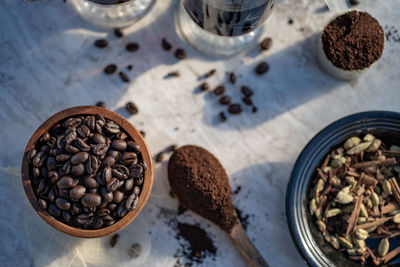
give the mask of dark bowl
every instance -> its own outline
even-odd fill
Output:
[[[305,261],[311,266],[365,266],[348,259],[346,254],[336,250],[324,240],[311,218],[308,211],[308,194],[310,187],[310,182],[315,175],[315,171],[329,152],[348,138],[355,135],[362,135],[366,133],[370,133],[380,138],[389,144],[400,144],[400,113],[384,111],[369,111],[355,114],[345,117],[331,124],[318,133],[306,146],[299,156],[292,171],[286,194],[286,214],[290,232],[295,244]],[[400,256],[390,262],[387,266],[400,266]],[[372,248],[378,244],[372,241],[372,243],[366,243]],[[399,239],[395,238],[393,242],[397,242],[396,246],[400,245]]]

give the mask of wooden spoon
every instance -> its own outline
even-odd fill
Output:
[[[168,178],[173,192],[179,200],[181,205],[195,212],[217,224],[223,230],[227,233],[249,266],[254,267],[260,266],[261,267],[268,265],[260,254],[247,235],[238,218],[232,202],[232,194],[227,175],[225,170],[216,157],[206,150],[200,147],[191,145],[187,145],[176,150],[169,160],[168,169]]]

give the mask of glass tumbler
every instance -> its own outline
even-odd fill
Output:
[[[181,0],[177,18],[177,24],[184,38],[193,46],[204,53],[216,56],[227,56],[235,54],[254,45],[261,33],[262,25],[269,16],[275,3],[275,0]]]
[[[86,20],[98,26],[114,28],[128,26],[137,21],[141,18],[149,11],[155,0],[71,0],[69,1],[75,10]]]

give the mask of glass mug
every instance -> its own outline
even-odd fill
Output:
[[[275,0],[181,0],[178,16],[178,26],[184,38],[193,46],[197,49],[208,54],[219,56],[228,56],[239,52],[253,45],[261,34],[262,25],[269,16],[275,3]]]
[[[139,20],[141,18],[149,11],[151,6],[154,4],[154,0],[71,0],[69,1],[76,11],[86,20],[98,26],[115,28],[128,26]]]

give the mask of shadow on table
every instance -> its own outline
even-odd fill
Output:
[[[289,264],[302,261],[298,253],[294,253],[296,250],[288,231],[285,214],[285,201],[286,187],[289,179],[292,166],[291,162],[266,162],[250,166],[230,175],[231,186],[233,191],[240,186],[241,188],[239,193],[233,194],[233,199],[234,205],[240,209],[243,214],[249,215],[248,233],[255,238],[253,240],[258,249],[268,262],[272,263]],[[274,242],[265,242],[268,240],[274,240]]]
[[[319,69],[316,59],[316,49],[318,34],[314,34],[306,39],[275,53],[270,55],[263,59],[269,63],[270,67],[269,71],[265,74],[260,76],[255,75],[254,68],[260,61],[256,62],[251,65],[245,66],[246,71],[234,86],[228,84],[226,94],[231,96],[233,102],[239,103],[243,105],[244,111],[239,115],[230,115],[227,111],[227,107],[221,106],[218,102],[219,97],[217,97],[211,92],[206,93],[204,96],[207,101],[204,107],[204,122],[209,125],[215,126],[222,130],[250,129],[257,126],[299,106],[303,105],[312,100],[330,92],[342,84],[344,82],[332,78]],[[252,98],[255,105],[258,109],[256,113],[252,113],[252,108],[243,104],[241,99],[243,96],[240,92],[240,85],[246,85],[253,89],[254,94]],[[222,111],[229,117],[227,122],[221,123],[218,114]],[[246,54],[251,55],[255,51],[251,51]]]

